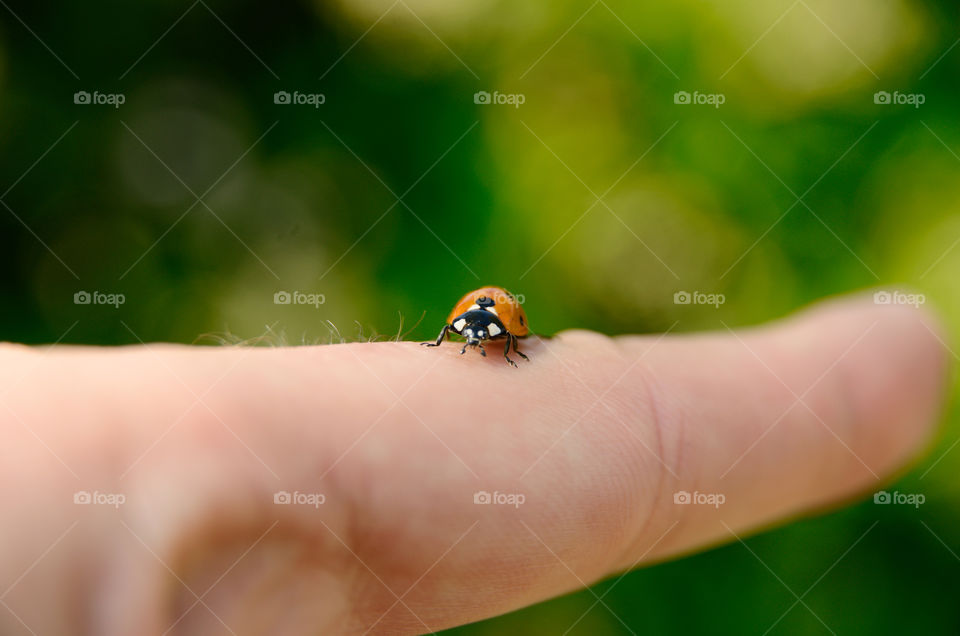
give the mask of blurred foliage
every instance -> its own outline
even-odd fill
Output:
[[[434,337],[452,302],[468,289],[493,282],[524,295],[535,332],[584,327],[610,333],[719,328],[771,319],[825,295],[867,286],[913,285],[944,311],[954,338],[960,331],[960,144],[956,5],[950,1],[682,0],[673,3],[386,0],[274,3],[148,0],[132,3],[10,2],[0,13],[0,338],[13,341],[117,344],[157,340],[193,342],[203,333],[230,333],[242,338],[282,332],[290,342],[321,342],[412,329],[409,338]],[[764,633],[823,633],[824,623],[837,633],[957,632],[952,590],[960,572],[957,488],[949,477],[960,463],[954,415],[940,445],[900,489],[927,494],[923,508],[863,505],[750,539],[752,553],[738,543],[596,585],[614,616],[587,591],[458,631],[478,633],[562,633],[586,611],[571,633],[621,633],[628,627],[636,633]],[[673,304],[677,291],[725,294],[721,307]],[[323,294],[320,307],[273,304],[280,290]],[[78,291],[124,294],[120,307],[74,304]],[[874,103],[876,90],[924,95],[922,107]],[[521,107],[474,103],[475,91],[524,95]],[[274,103],[277,91],[325,95],[321,107]],[[677,91],[724,95],[721,107],[673,103]],[[121,106],[74,103],[76,91],[125,96]]]

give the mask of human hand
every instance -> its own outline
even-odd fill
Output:
[[[418,633],[478,620],[550,598],[630,568],[694,551],[872,491],[917,456],[930,440],[943,397],[947,362],[934,319],[925,310],[873,304],[861,297],[831,301],[770,326],[733,332],[613,338],[582,331],[520,343],[532,360],[514,370],[498,356],[462,356],[452,343],[430,351],[408,342],[265,349],[150,345],[116,349],[0,347],[0,489],[5,517],[0,544],[0,620],[4,633],[176,634]],[[723,495],[723,505],[679,505],[673,497],[681,491]],[[511,494],[513,504],[475,504],[475,492]],[[96,492],[93,504],[74,504],[77,491]],[[286,491],[302,502],[275,503],[275,493]]]

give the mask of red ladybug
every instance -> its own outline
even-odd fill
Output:
[[[460,353],[465,352],[467,346],[478,347],[482,356],[486,356],[482,343],[486,340],[496,340],[505,338],[504,358],[516,368],[516,363],[508,357],[511,345],[516,353],[524,359],[530,359],[516,348],[518,338],[525,337],[530,333],[525,313],[516,298],[502,287],[484,287],[468,293],[454,307],[436,341],[422,344],[428,346],[439,346],[449,332],[457,333],[467,339]]]

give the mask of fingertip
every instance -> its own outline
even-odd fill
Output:
[[[860,307],[850,306],[850,311],[860,311],[873,327],[869,339],[870,346],[865,348],[857,365],[858,381],[849,383],[851,404],[862,427],[878,432],[876,448],[878,468],[888,473],[898,472],[918,458],[933,442],[939,431],[948,386],[951,355],[942,318],[935,308],[925,304],[877,304],[868,293],[856,299]]]
[[[730,537],[729,528],[752,529],[843,502],[859,494],[873,491],[915,461],[935,436],[948,385],[948,355],[942,321],[935,310],[923,304],[877,303],[870,293],[827,299],[780,321],[758,327],[676,338],[624,337],[628,351],[642,352],[656,382],[649,401],[657,406],[661,457],[679,456],[683,461],[666,461],[675,471],[660,494],[661,505],[641,536],[642,543],[679,524],[650,556],[674,554]],[[724,494],[726,502],[720,510],[702,506],[670,506],[670,496],[676,492]],[[716,522],[718,514],[728,526]]]
[[[922,453],[936,436],[948,388],[951,353],[942,316],[920,293],[912,291],[868,291],[826,299],[793,317],[798,329],[808,333],[798,338],[805,343],[815,340],[855,343],[838,362],[843,368],[846,378],[842,387],[850,406],[851,418],[862,435],[872,439],[873,468],[879,473],[892,472]]]

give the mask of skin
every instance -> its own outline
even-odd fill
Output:
[[[264,349],[154,345],[117,348],[0,346],[0,495],[7,523],[0,524],[0,632],[49,634],[266,633],[419,633],[482,619],[556,596],[619,572],[733,540],[772,525],[869,495],[902,470],[930,443],[945,393],[947,366],[940,326],[926,309],[875,305],[863,296],[831,301],[764,327],[707,334],[609,338],[580,330],[522,344],[532,361],[514,370],[498,356],[461,356],[454,342],[432,350],[407,342]],[[123,505],[75,505],[72,497],[81,490],[123,494]],[[724,494],[723,506],[676,505],[675,491]],[[475,505],[475,491],[523,494],[523,505]],[[325,494],[321,505],[275,505],[276,491]]]

